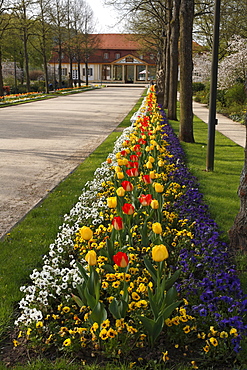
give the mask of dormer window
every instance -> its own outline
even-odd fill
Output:
[[[109,59],[109,54],[110,53],[106,52],[104,54],[104,59]]]
[[[121,57],[120,53],[115,53],[115,59],[119,59]]]

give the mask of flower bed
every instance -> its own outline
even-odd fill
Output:
[[[30,92],[17,94],[13,94],[2,96],[0,96],[0,108],[2,105],[2,107],[10,105],[19,103],[23,103],[37,100],[41,100],[51,98],[58,95],[76,94],[77,93],[93,89],[100,88],[100,86],[98,85],[91,86],[84,85],[80,87],[66,88],[57,89],[56,91],[52,91],[48,94],[41,92]]]
[[[230,261],[226,245],[221,242],[217,226],[211,218],[199,192],[196,180],[187,170],[182,149],[163,113],[158,107],[155,93],[150,90],[134,124],[125,130],[117,141],[113,152],[96,172],[92,182],[87,183],[78,202],[64,220],[56,239],[50,248],[41,271],[34,270],[30,277],[33,283],[21,288],[25,296],[19,303],[21,313],[15,324],[21,329],[18,336],[14,341],[14,346],[27,345],[44,351],[50,348],[76,356],[84,361],[100,356],[105,359],[127,361],[144,366],[149,361],[174,363],[178,361],[187,362],[194,368],[217,362],[217,369],[223,364],[232,363],[240,350],[242,336],[246,334],[247,327],[243,320],[246,312],[246,298],[243,294],[235,270]]]

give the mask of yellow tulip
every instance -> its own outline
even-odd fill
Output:
[[[120,158],[120,159],[117,160],[118,166],[123,166],[124,164],[124,160]]]
[[[163,160],[159,160],[158,162],[158,166],[161,167],[165,164],[164,163]]]
[[[119,152],[117,153],[116,154],[116,159],[120,159],[121,157],[121,153]]]
[[[122,172],[122,170],[120,166],[115,166],[114,170],[115,170],[116,173],[121,172]]]
[[[161,193],[164,191],[164,186],[163,185],[159,183],[155,183],[154,186],[156,192]]]
[[[154,171],[150,171],[149,174],[151,179],[155,179],[156,177],[156,172]]]
[[[124,173],[122,172],[117,172],[117,178],[119,179],[123,179],[124,177]]]
[[[165,245],[161,244],[162,245],[156,245],[152,250],[152,257],[155,262],[160,262],[168,258],[169,254],[168,255],[168,251]]]
[[[85,240],[90,240],[92,238],[93,234],[92,230],[88,227],[87,226],[83,226],[79,231],[81,237]]]
[[[119,187],[116,191],[117,195],[121,197],[123,197],[125,195],[125,191],[123,187]]]
[[[117,197],[110,197],[108,198],[107,199],[107,206],[110,208],[116,208],[117,206]]]
[[[148,161],[146,164],[146,168],[148,169],[152,169],[153,167],[152,163]]]
[[[91,266],[96,265],[97,261],[97,256],[95,251],[93,250],[91,250],[86,254],[85,259],[88,263]]]
[[[162,227],[160,223],[158,222],[154,223],[152,225],[152,231],[156,234],[161,234],[162,232]]]
[[[150,204],[151,208],[154,209],[158,209],[159,208],[159,204],[158,200],[154,199],[153,199]]]

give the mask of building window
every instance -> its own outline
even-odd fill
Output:
[[[93,76],[93,68],[88,68],[88,76]],[[86,68],[83,68],[83,76],[87,75],[86,74]]]
[[[61,72],[62,70],[62,76],[65,76],[63,77],[67,76],[67,68],[62,68]]]
[[[109,59],[109,54],[110,53],[106,52],[104,54],[104,59]]]
[[[72,70],[72,78],[73,80],[77,80],[78,78],[78,70]]]
[[[119,59],[121,57],[120,53],[115,53],[115,59]]]

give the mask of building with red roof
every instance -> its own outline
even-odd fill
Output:
[[[88,81],[92,83],[118,82],[119,83],[143,83],[155,78],[156,70],[156,63],[155,56],[152,52],[143,54],[140,42],[130,34],[97,34],[97,48],[92,52],[90,52],[87,58],[88,70]],[[64,52],[62,60],[62,74],[64,79],[69,79],[70,67],[69,59]],[[78,62],[73,61],[72,68],[72,78],[75,82],[78,78]],[[57,74],[58,61],[54,55],[50,63],[51,70]],[[85,73],[86,69],[85,60],[80,63],[80,72],[81,80],[85,81]]]

